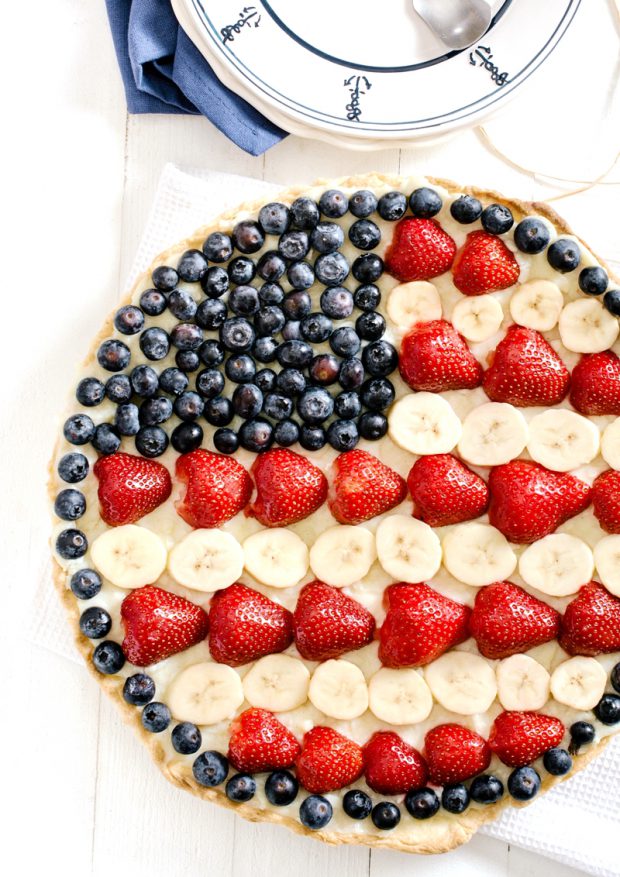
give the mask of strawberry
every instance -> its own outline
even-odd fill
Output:
[[[564,399],[568,391],[570,380],[569,372],[562,360],[541,334],[534,330],[514,324],[510,326],[505,336],[495,350],[491,366],[485,373],[482,385],[485,392],[492,401],[509,403],[518,407],[556,405]]]
[[[439,785],[447,785],[461,782],[483,772],[489,765],[492,753],[488,744],[480,735],[461,725],[449,723],[436,726],[426,733],[424,754],[427,762],[430,782]]]
[[[495,467],[491,471],[488,482],[491,498],[488,512],[490,523],[504,534],[509,541],[522,544],[536,541],[553,532],[563,523],[586,508],[591,499],[591,488],[584,482],[570,474],[551,471],[537,463],[523,460],[514,460],[509,463]]]
[[[362,748],[358,744],[331,728],[322,726],[315,726],[305,734],[301,754],[297,757],[296,764],[297,777],[302,786],[311,793],[323,793],[336,790],[355,782],[362,774],[364,765]]]
[[[468,468],[459,460],[450,454],[438,454],[420,457],[412,467],[407,478],[407,482],[413,501],[413,516],[420,519],[432,527],[440,527],[463,522],[476,518],[485,513],[489,500],[489,491],[484,480]]]
[[[594,513],[602,529],[611,534],[620,534],[620,472],[612,469],[602,472],[595,480],[592,487],[592,501]]]
[[[338,455],[333,464],[333,494],[329,501],[330,510],[338,522],[344,524],[359,524],[392,509],[403,501],[407,492],[406,483],[402,477],[372,454],[362,450],[355,449]]]
[[[413,389],[434,392],[462,389],[471,389],[481,385],[483,373],[482,367],[473,355],[464,339],[449,322],[441,319],[416,324],[404,337],[401,345],[399,357],[399,368],[402,379]]]
[[[169,471],[160,462],[121,452],[98,458],[92,470],[99,481],[98,490],[101,518],[110,526],[131,524],[148,514],[168,499],[171,493],[172,485]]]
[[[210,633],[209,644],[211,655],[215,661],[233,666],[242,665],[266,655],[283,651],[291,644],[293,637],[291,612],[262,594],[240,583],[236,583],[215,593],[210,603],[209,616]]]
[[[324,503],[327,496],[327,480],[323,472],[303,456],[284,448],[278,448],[258,455],[251,469],[256,486],[257,496],[245,514],[257,518],[260,523],[267,527],[284,527],[302,520],[310,515]]]
[[[620,359],[611,349],[602,352],[584,355],[573,369],[571,383],[570,402],[577,411],[586,416],[601,415],[620,416]]]
[[[384,593],[384,599],[387,605],[387,614],[379,633],[379,658],[384,666],[394,668],[425,665],[434,660],[450,648],[468,639],[468,621],[471,610],[435,591],[425,584],[413,584],[399,583],[389,586]]]
[[[432,219],[406,218],[396,224],[392,240],[385,253],[385,267],[390,274],[402,282],[425,280],[438,276],[449,270],[452,265],[456,251],[456,245],[453,239],[446,233],[438,222]]]
[[[293,617],[293,628],[295,643],[298,651],[305,660],[320,661],[337,658],[348,652],[363,647],[372,641],[375,629],[375,619],[369,611],[355,600],[336,588],[319,581],[314,581],[304,586],[299,595]]]
[[[230,727],[231,733],[227,758],[237,771],[251,773],[281,769],[291,766],[301,751],[301,746],[293,734],[270,712],[264,709],[250,708],[235,718]]]
[[[561,633],[559,641],[563,649],[572,655],[595,656],[620,651],[620,600],[611,594],[599,583],[593,581],[581,587],[578,593],[567,606],[561,621]]]
[[[252,484],[249,474],[239,462],[228,456],[214,453],[202,449],[198,449],[179,456],[176,465],[176,475],[187,487],[184,498],[176,507],[177,513],[193,528],[209,528],[218,527],[238,514],[249,502],[252,492]]]
[[[499,714],[493,724],[489,738],[489,745],[494,754],[505,764],[511,767],[519,767],[531,763],[549,749],[559,746],[564,736],[566,726],[556,717],[534,712],[505,711]]]
[[[404,794],[411,789],[417,789],[425,786],[428,772],[426,762],[420,753],[395,733],[388,731],[380,731],[373,734],[364,747],[365,778],[369,787],[380,794],[395,795]]]
[[[488,292],[506,289],[517,282],[520,272],[519,266],[512,252],[500,238],[479,229],[468,234],[465,243],[456,255],[452,269],[454,286],[466,295],[477,295]]]
[[[133,590],[121,603],[121,620],[125,633],[122,648],[128,660],[137,666],[144,667],[158,662],[177,653],[185,650],[205,639],[208,631],[208,616],[202,608],[186,599],[154,586],[150,585]]]
[[[549,605],[537,599],[518,586],[508,581],[503,581],[481,588],[477,593],[469,624],[470,633],[475,638],[479,651],[485,658],[500,659],[525,651],[554,639],[558,636],[560,619],[559,613]]]

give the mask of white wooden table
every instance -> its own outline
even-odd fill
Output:
[[[21,93],[5,96],[3,136],[5,181],[2,212],[8,244],[3,253],[2,294],[6,311],[3,368],[0,380],[3,444],[3,574],[0,578],[2,665],[9,681],[3,692],[2,827],[8,829],[0,847],[7,874],[130,875],[154,877],[251,874],[255,877],[294,872],[297,877],[388,877],[412,871],[424,876],[497,877],[539,874],[567,877],[578,872],[488,838],[476,837],[468,846],[441,857],[425,859],[358,848],[329,848],[271,826],[253,826],[168,785],[83,668],[24,640],[22,635],[45,548],[47,521],[43,482],[59,409],[64,400],[71,371],[116,300],[133,257],[162,167],[169,160],[185,167],[205,167],[287,183],[372,169],[395,172],[415,169],[493,187],[528,198],[558,192],[513,169],[489,152],[472,131],[436,148],[385,151],[375,154],[351,153],[291,138],[258,159],[242,153],[202,118],[163,116],[128,117],[102,1],[59,0],[55,3],[11,4],[6,64]],[[617,187],[603,186],[560,202],[562,212],[604,257],[618,258]],[[577,176],[601,170],[612,153],[603,136],[586,141],[575,126]],[[565,176],[567,141],[546,171]],[[601,221],[605,214],[615,216],[613,227]]]

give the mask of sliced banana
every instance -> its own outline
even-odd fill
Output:
[[[418,392],[403,397],[394,404],[389,415],[389,435],[395,443],[405,450],[415,454],[425,455],[441,453],[447,453],[453,449],[461,437],[461,422],[447,401],[440,395],[428,392]]]
[[[620,417],[618,417],[607,426],[604,431],[601,438],[601,454],[606,463],[613,469],[620,470]]]
[[[453,309],[451,320],[454,328],[470,342],[481,342],[495,335],[501,326],[504,317],[502,307],[499,301],[491,295],[482,295],[473,297],[466,297],[460,300]]]
[[[517,558],[512,548],[502,533],[491,525],[475,522],[471,522],[455,526],[443,539],[443,561],[445,566],[454,577],[465,584],[475,587],[479,587],[509,578],[517,564]]]
[[[163,541],[153,532],[143,527],[131,524],[108,529],[94,540],[91,546],[91,558],[96,569],[113,584],[120,588],[131,589],[155,583],[166,567],[167,551]]]
[[[547,280],[535,279],[520,286],[513,294],[510,300],[510,311],[513,321],[522,326],[541,332],[548,331],[554,328],[558,321],[564,304],[563,294],[556,284]]]
[[[369,708],[378,719],[393,725],[408,725],[422,722],[430,715],[433,705],[432,694],[422,675],[415,669],[393,669],[382,667],[371,678],[368,684]]]
[[[397,581],[416,583],[432,578],[438,571],[441,565],[442,553],[440,540],[431,527],[421,521],[405,515],[390,515],[383,520],[376,531],[376,546],[379,563],[385,571]]]
[[[608,312],[598,299],[588,298],[581,298],[567,304],[562,311],[559,320],[559,332],[563,344],[568,350],[579,353],[590,353],[601,352],[611,347],[617,339],[620,329],[618,319]]]
[[[326,530],[318,537],[310,550],[309,559],[312,570],[318,579],[335,587],[345,587],[363,579],[376,559],[375,539],[373,533],[358,525],[337,525]]]
[[[435,699],[447,710],[462,715],[470,715],[486,712],[497,695],[497,686],[495,674],[491,665],[480,656],[468,652],[452,651],[443,655],[426,667],[424,671],[425,678]]]
[[[242,684],[245,698],[253,707],[262,708],[275,712],[283,712],[297,708],[307,701],[310,674],[304,663],[294,657],[283,654],[272,654],[259,659],[244,676]]]
[[[171,550],[168,559],[168,570],[176,582],[189,588],[205,592],[214,592],[219,589],[227,587],[237,581],[242,572],[244,564],[244,554],[240,544],[230,533],[216,529],[198,529],[189,534]]]
[[[550,684],[550,675],[542,665],[528,655],[522,654],[515,654],[499,662],[496,668],[496,675],[498,691],[498,699],[505,710],[531,711],[541,709],[549,698]]]
[[[470,411],[463,422],[462,435],[458,445],[459,455],[471,465],[494,466],[510,462],[522,453],[528,440],[528,425],[522,413],[510,404],[490,402],[481,405]]]
[[[326,715],[336,719],[347,720],[353,719],[363,714],[368,709],[368,689],[364,675],[358,666],[344,660],[332,660],[320,664],[313,673],[308,692],[309,699],[315,707]]]
[[[167,690],[166,702],[176,720],[192,722],[198,725],[212,725],[232,717],[245,698],[240,676],[229,666],[212,662],[204,662],[189,666],[174,677]]]
[[[577,592],[580,587],[591,580],[594,568],[594,562],[592,552],[586,543],[574,536],[562,533],[553,533],[528,546],[519,559],[519,573],[526,583],[541,592],[553,596],[566,596]]]
[[[264,584],[277,588],[288,588],[298,583],[305,575],[308,569],[309,557],[308,548],[301,538],[292,531],[285,528],[267,528],[250,536],[243,542],[243,550],[245,557],[245,568],[253,577]]]
[[[565,409],[550,409],[532,418],[529,423],[529,436],[527,448],[533,460],[549,469],[560,472],[568,472],[592,461],[599,451],[600,435],[598,428],[588,419],[572,411]]]
[[[616,596],[620,596],[620,535],[606,535],[598,541],[594,548],[593,554],[595,566],[600,580],[607,590]]]
[[[402,328],[409,328],[419,322],[425,321],[438,320],[442,318],[442,307],[440,295],[434,285],[425,281],[414,281],[407,283],[400,284],[393,288],[387,299],[387,313],[391,321],[396,325]]]
[[[551,692],[556,701],[579,710],[590,710],[594,708],[604,693],[607,681],[607,673],[595,658],[589,657],[576,656],[562,663],[553,671],[550,682]]]

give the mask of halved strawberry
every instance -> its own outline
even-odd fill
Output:
[[[149,585],[134,590],[122,601],[120,613],[125,635],[122,645],[123,652],[131,663],[141,667],[148,666],[187,649],[206,638],[208,630],[208,616],[202,608],[186,599],[154,586]]]
[[[399,357],[399,370],[402,378],[413,390],[435,392],[462,389],[471,389],[481,385],[483,373],[482,367],[473,355],[464,339],[447,320],[434,320],[418,323],[412,327],[402,340]]]
[[[425,665],[434,660],[450,648],[468,639],[468,622],[471,609],[446,597],[424,584],[397,583],[389,586],[384,593],[384,601],[387,606],[387,613],[379,634],[379,658],[384,666],[394,668]]]
[[[489,765],[492,753],[488,743],[477,733],[461,725],[453,723],[437,725],[426,733],[424,753],[428,767],[429,779],[433,784],[446,785],[461,782],[483,772]]]
[[[396,733],[389,731],[380,731],[373,734],[364,747],[365,778],[369,787],[380,794],[396,795],[403,794],[412,789],[425,787],[428,772],[426,763],[422,755]]]
[[[92,469],[99,481],[98,490],[101,518],[110,526],[131,524],[148,514],[168,499],[171,493],[172,486],[170,474],[167,468],[157,461],[121,452],[100,457]]]
[[[287,768],[293,764],[301,751],[301,746],[293,734],[270,712],[264,709],[250,708],[235,718],[231,724],[228,757],[230,762],[237,771],[250,773]]]
[[[407,218],[396,223],[391,244],[387,248],[384,261],[387,272],[402,282],[408,282],[416,280],[426,280],[440,275],[449,270],[452,265],[456,251],[456,244],[435,219]]]
[[[561,633],[559,641],[563,649],[572,655],[593,656],[620,651],[620,600],[611,594],[599,583],[593,581],[581,587],[578,593],[567,606],[561,621]]]
[[[236,583],[215,593],[211,601],[209,613],[209,648],[214,661],[232,666],[238,666],[257,659],[265,655],[282,651],[290,645],[293,639],[292,616],[289,611],[260,593],[240,583]]]
[[[475,639],[480,653],[485,657],[492,659],[502,659],[517,653],[523,652],[556,638],[559,632],[560,620],[559,613],[549,605],[537,599],[518,586],[508,581],[503,581],[483,587],[477,592],[474,606],[469,622],[470,633]]]
[[[488,741],[491,749],[504,764],[513,767],[519,767],[529,764],[549,749],[559,746],[564,736],[565,726],[558,718],[540,713],[531,712],[508,711],[500,713],[494,721]]]
[[[403,478],[373,455],[363,450],[354,449],[339,455],[335,460],[332,468],[333,478],[333,493],[329,501],[330,510],[338,522],[345,524],[358,524],[385,513],[401,503],[406,496],[407,488]]]
[[[615,470],[605,470],[594,480],[592,488],[592,503],[594,513],[602,529],[611,534],[620,534],[620,472]]]
[[[583,355],[573,370],[571,380],[570,402],[577,411],[586,416],[609,415],[620,416],[620,359],[611,349],[597,353]]]
[[[347,652],[363,647],[372,641],[375,629],[375,619],[369,611],[355,600],[338,589],[318,580],[305,585],[299,595],[293,617],[293,628],[296,647],[303,658],[314,661],[321,661],[338,658]]]
[[[486,511],[489,500],[489,491],[483,479],[464,465],[460,460],[450,454],[438,454],[420,457],[412,467],[407,478],[407,482],[413,501],[413,516],[420,519],[432,527],[439,527],[464,522],[478,517]]]
[[[210,528],[217,527],[229,520],[245,508],[252,494],[252,484],[249,474],[239,462],[231,457],[200,449],[179,456],[176,463],[176,475],[187,487],[185,495],[176,508],[178,514],[193,528]]]
[[[269,527],[284,527],[302,520],[310,515],[324,503],[327,496],[327,480],[323,472],[308,459],[288,449],[278,448],[266,452],[258,456],[252,465],[251,472],[256,485],[257,495],[245,514],[257,518],[262,525]]]
[[[322,726],[315,726],[305,734],[301,753],[296,760],[297,779],[308,792],[321,794],[339,789],[352,783],[362,775],[364,765],[362,748],[358,744],[331,728]]]
[[[509,541],[520,544],[534,542],[555,531],[560,525],[586,508],[591,500],[591,488],[584,482],[569,473],[560,473],[549,470],[537,463],[523,460],[515,460],[509,463],[495,467],[491,471],[488,482],[491,498],[488,512],[490,523],[503,533]]]
[[[549,406],[557,404],[564,399],[569,389],[570,377],[569,371],[556,352],[540,333],[534,330],[513,324],[495,350],[492,363],[484,375],[482,386],[488,397],[494,402],[505,402],[518,407],[539,406]]]
[[[513,253],[500,238],[481,230],[468,233],[464,246],[456,254],[452,271],[455,286],[466,295],[477,295],[488,292],[506,289],[516,283],[519,277],[520,269]]]

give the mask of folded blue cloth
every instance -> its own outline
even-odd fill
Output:
[[[130,113],[179,113],[202,114],[239,147],[253,155],[261,154],[286,136],[286,132],[269,121],[249,104],[221,83],[207,62],[179,25],[168,0],[106,0],[107,11]]]

